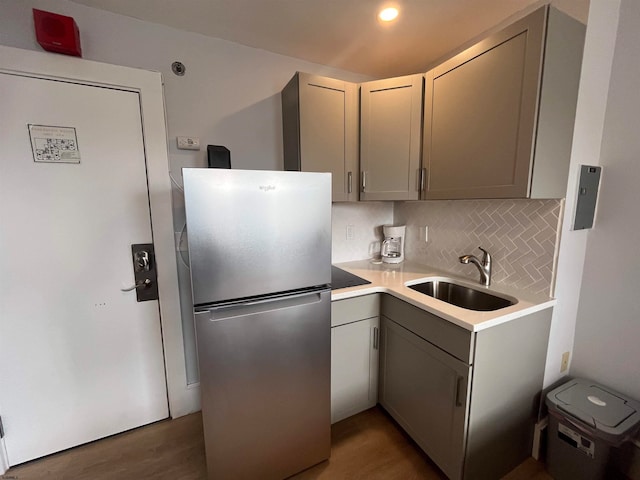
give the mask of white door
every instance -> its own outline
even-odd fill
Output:
[[[136,291],[124,292],[120,289],[133,284],[131,244],[152,242],[139,94],[135,92],[0,73],[0,311],[0,409],[5,432],[5,444],[10,466],[168,417],[168,407],[158,301],[136,302]],[[52,138],[77,138],[77,154],[71,154],[77,163],[56,162],[55,140],[33,150],[30,137]],[[33,161],[36,156],[52,162]],[[58,128],[47,130],[29,125]]]

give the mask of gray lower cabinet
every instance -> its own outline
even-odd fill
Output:
[[[358,162],[359,136],[358,85],[340,80],[298,72],[281,92],[283,128],[284,170],[315,172],[332,172],[332,198],[333,202],[358,201]]]
[[[381,306],[381,338],[379,402],[450,479],[499,479],[530,456],[539,395],[542,389],[551,314],[550,308],[474,333],[389,295],[383,295]]]
[[[359,297],[332,302],[331,355],[331,422],[334,423],[363,411],[376,405],[378,396],[379,334],[379,320],[380,298],[378,294]]]
[[[380,402],[385,408],[437,465],[451,478],[460,478],[463,454],[468,383],[470,378],[471,367],[456,359],[388,318],[382,317],[382,345]]]

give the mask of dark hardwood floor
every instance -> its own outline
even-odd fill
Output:
[[[197,413],[173,420],[163,421],[59,453],[12,468],[0,479],[5,480],[166,480],[205,480],[206,474],[201,415]],[[332,458],[291,478],[298,480],[323,479],[362,479],[407,480],[416,479],[437,480],[446,478],[426,456],[396,425],[380,408],[374,408],[332,426]],[[504,480],[552,480],[541,464],[530,458],[507,476]]]

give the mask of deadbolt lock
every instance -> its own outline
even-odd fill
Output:
[[[158,299],[157,275],[154,248],[153,244],[133,244],[131,248],[135,283],[131,290],[135,289],[138,302]]]

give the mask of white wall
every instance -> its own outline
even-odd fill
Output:
[[[588,231],[570,231],[574,211],[578,176],[580,164],[595,165],[599,164],[599,160],[604,119],[618,17],[619,0],[592,0],[587,26],[581,78],[578,99],[564,220],[562,225],[556,279],[555,295],[558,301],[553,313],[544,381],[545,387],[550,385],[569,372],[560,373],[562,352],[572,352],[585,253]]]
[[[213,144],[226,145],[231,151],[233,168],[282,169],[282,135],[279,91],[297,70],[340,78],[345,80],[360,81],[366,77],[200,35],[193,34],[76,4],[65,0],[2,0],[0,20],[0,44],[21,48],[42,50],[35,40],[31,8],[37,8],[74,17],[79,27],[84,58],[109,63],[160,71],[164,78],[169,137],[171,170],[177,178],[181,166],[205,166],[205,150],[195,153],[177,150],[174,139],[178,135],[191,135],[200,137],[202,145]],[[186,75],[180,78],[171,72],[171,63],[177,60],[186,65]]]
[[[170,144],[170,163],[173,174],[178,178],[181,166],[201,166],[205,164],[205,153],[178,151],[175,146],[175,135],[199,136],[202,144],[222,144],[231,149],[233,168],[280,168],[282,163],[279,91],[294,72],[298,70],[356,81],[367,80],[361,76],[199,35],[187,33],[86,7],[63,0],[1,0],[0,44],[40,51],[33,33],[31,7],[73,16],[79,25],[84,57],[94,60],[160,71],[164,77]],[[632,190],[624,196],[621,187],[627,177],[615,171],[623,167],[636,168],[621,161],[619,150],[624,150],[626,158],[631,159],[633,134],[615,148],[613,126],[621,120],[610,113],[607,122],[607,156],[602,160],[615,167],[604,171],[600,211],[596,227],[591,233],[570,231],[569,226],[574,206],[575,183],[578,164],[599,164],[600,143],[618,13],[619,0],[593,0],[591,4],[576,125],[567,207],[562,233],[556,293],[560,301],[554,313],[545,380],[547,386],[560,376],[559,367],[562,352],[572,350],[578,297],[588,234],[595,239],[589,246],[583,299],[580,311],[581,320],[576,337],[575,372],[586,372],[594,366],[585,357],[593,338],[604,340],[598,344],[609,350],[617,348],[617,338],[624,332],[623,323],[606,330],[599,326],[588,302],[597,296],[590,290],[604,291],[594,275],[602,271],[629,281],[621,260],[615,262],[613,271],[591,258],[598,255],[608,259],[612,253],[597,250],[614,238],[620,245],[630,247],[637,234],[627,223],[634,218],[632,211],[620,216],[620,224],[603,225],[608,211],[627,205]],[[616,86],[619,97],[637,98],[637,93],[618,78]],[[169,66],[177,59],[187,66],[187,74],[181,78],[172,74]],[[617,301],[605,312],[632,312],[630,302]],[[624,8],[632,13],[620,34],[628,35],[633,17],[632,0],[627,0]],[[599,376],[625,356],[621,356],[592,371]],[[633,110],[628,107],[620,115],[634,125]],[[621,45],[627,45],[631,40],[621,36]],[[182,218],[178,215],[175,224],[180,230]],[[638,284],[628,281],[629,288]],[[614,378],[626,376],[620,372]],[[625,100],[616,100],[625,106]],[[608,313],[603,318],[612,319]]]
[[[353,81],[365,81],[366,77],[196,34],[181,31],[102,11],[63,0],[0,0],[0,44],[19,48],[42,51],[35,38],[31,8],[36,8],[74,17],[79,27],[84,59],[159,71],[163,74],[169,139],[169,168],[177,183],[181,183],[180,169],[185,166],[206,166],[206,144],[226,145],[230,150],[233,168],[262,169],[283,169],[280,91],[297,70]],[[178,261],[184,341],[188,383],[198,382],[189,285],[189,274],[182,262]],[[177,150],[175,140],[178,135],[198,136],[204,149],[198,152]],[[173,191],[175,231],[180,232],[184,223],[184,212],[180,190]],[[180,78],[171,72],[171,64],[176,60],[186,64],[186,75]]]
[[[640,3],[636,0],[622,0],[609,91],[600,159],[603,168],[596,224],[588,234],[584,272],[576,325],[574,357],[571,371],[572,375],[590,378],[640,400],[640,305],[638,298],[640,291],[640,261],[637,256],[640,244],[640,131],[640,90],[638,86],[640,75]]]

